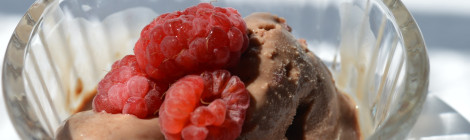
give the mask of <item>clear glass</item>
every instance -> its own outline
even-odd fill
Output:
[[[82,101],[91,98],[98,82],[110,67],[111,63],[125,55],[132,53],[132,48],[139,35],[141,29],[159,14],[183,9],[204,1],[128,0],[37,0],[21,20],[12,36],[6,52],[2,76],[5,100],[9,114],[20,137],[24,139],[53,139],[57,126],[79,108]],[[399,0],[294,0],[290,1],[280,0],[219,0],[213,5],[237,8],[243,17],[253,12],[270,12],[285,18],[293,30],[294,36],[306,39],[311,50],[324,60],[334,75],[338,88],[349,94],[356,100],[358,109],[362,134],[365,139],[403,139],[414,124],[427,94],[429,64],[425,46],[419,29],[410,14]]]

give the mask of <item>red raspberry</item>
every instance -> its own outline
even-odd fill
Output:
[[[140,118],[144,118],[151,115],[155,114],[163,101],[162,95],[166,89],[164,84],[160,84],[148,79],[146,74],[142,72],[138,66],[136,58],[134,55],[127,55],[122,59],[117,61],[113,64],[110,72],[99,82],[97,92],[98,92],[93,101],[93,108],[96,112],[105,111],[109,113],[119,113],[132,114]]]
[[[140,38],[136,44],[134,50],[140,68],[145,71],[148,75],[154,79],[172,82],[182,76],[187,74],[200,72],[209,69],[217,69],[229,67],[235,65],[238,61],[241,54],[248,46],[248,38],[246,34],[246,25],[238,11],[232,8],[227,8],[215,7],[208,3],[201,3],[196,6],[190,7],[182,11],[178,11],[161,15],[154,20],[142,30]]]
[[[217,70],[212,72],[203,72],[200,76],[194,75],[189,75],[180,79],[171,86],[166,93],[165,100],[160,108],[159,119],[161,125],[161,129],[167,139],[219,139],[235,139],[240,135],[242,126],[245,118],[245,114],[250,102],[250,97],[242,81],[236,76],[231,76],[229,72],[225,70]]]

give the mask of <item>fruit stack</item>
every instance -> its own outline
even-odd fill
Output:
[[[226,8],[216,7],[208,3],[202,3],[181,11],[160,15],[142,30],[141,35],[134,48],[134,55],[128,55],[114,63],[111,69],[99,83],[96,96],[93,101],[93,111],[99,112],[131,114],[142,119],[158,117],[162,132],[167,139],[235,139],[240,135],[246,112],[250,102],[250,96],[242,81],[225,69],[235,66],[248,45],[248,39],[246,25],[238,11],[232,8]]]

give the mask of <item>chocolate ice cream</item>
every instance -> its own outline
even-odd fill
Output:
[[[74,140],[89,139],[102,140],[106,139],[115,140],[121,139],[126,140],[134,139],[145,140],[164,140],[164,135],[160,132],[160,128],[158,118],[146,119],[140,119],[132,115],[124,114],[111,114],[103,112],[98,113],[91,110],[88,111],[82,112],[75,114],[66,121],[58,130],[57,134],[56,139],[63,140]]]
[[[247,89],[251,95],[251,101],[241,135],[238,139],[251,139],[255,140],[262,139],[360,139],[359,127],[356,116],[356,111],[352,100],[346,95],[339,92],[336,88],[331,74],[321,60],[308,50],[304,40],[298,40],[290,33],[291,29],[284,19],[268,13],[255,13],[245,18],[249,31],[250,45],[247,51],[242,55],[239,65],[230,70],[233,74],[239,76],[245,83]],[[59,130],[57,139],[164,139],[159,127],[158,118],[148,119],[139,119],[131,115],[99,113],[87,111],[73,115]]]
[[[250,46],[245,54],[241,57],[240,64],[232,72],[240,77],[245,83],[252,97],[251,102],[243,128],[243,131],[239,139],[355,139],[359,139],[360,135],[354,106],[348,97],[338,92],[334,85],[334,81],[331,74],[321,60],[308,50],[304,40],[299,41],[292,36],[291,29],[286,23],[284,19],[268,13],[255,13],[245,18],[249,32],[250,42]]]

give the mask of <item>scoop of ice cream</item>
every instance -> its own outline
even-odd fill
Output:
[[[252,97],[251,103],[249,108],[240,139],[317,139],[333,139],[340,136],[336,134],[342,130],[341,104],[346,104],[345,107],[350,107],[349,102],[339,102],[339,96],[334,84],[331,74],[321,60],[308,50],[304,41],[299,41],[290,33],[291,29],[286,23],[284,19],[268,13],[255,13],[245,18],[249,32],[250,44],[249,48],[241,58],[239,65],[231,71],[235,74],[239,76],[245,83]],[[355,118],[345,118],[349,121],[356,122]],[[357,128],[357,123],[354,123],[354,128]]]
[[[160,132],[160,128],[158,118],[146,119],[140,119],[132,115],[124,114],[111,114],[102,112],[98,113],[91,110],[90,111],[80,112],[72,116],[58,129],[56,139],[61,140],[78,140],[91,139],[102,140],[107,139],[114,140],[123,139],[156,140],[164,140],[164,135]]]
[[[239,65],[231,70],[232,74],[240,77],[244,82],[251,96],[250,104],[241,135],[238,139],[352,139],[359,138],[358,125],[353,103],[346,95],[339,93],[335,87],[331,74],[321,60],[308,50],[305,41],[295,39],[290,32],[291,30],[284,19],[268,13],[255,13],[246,17],[245,21],[249,30],[250,46],[241,58]],[[148,119],[139,119],[131,115],[98,113],[89,111],[73,114],[58,131],[57,139],[164,139],[159,127],[158,118]]]

